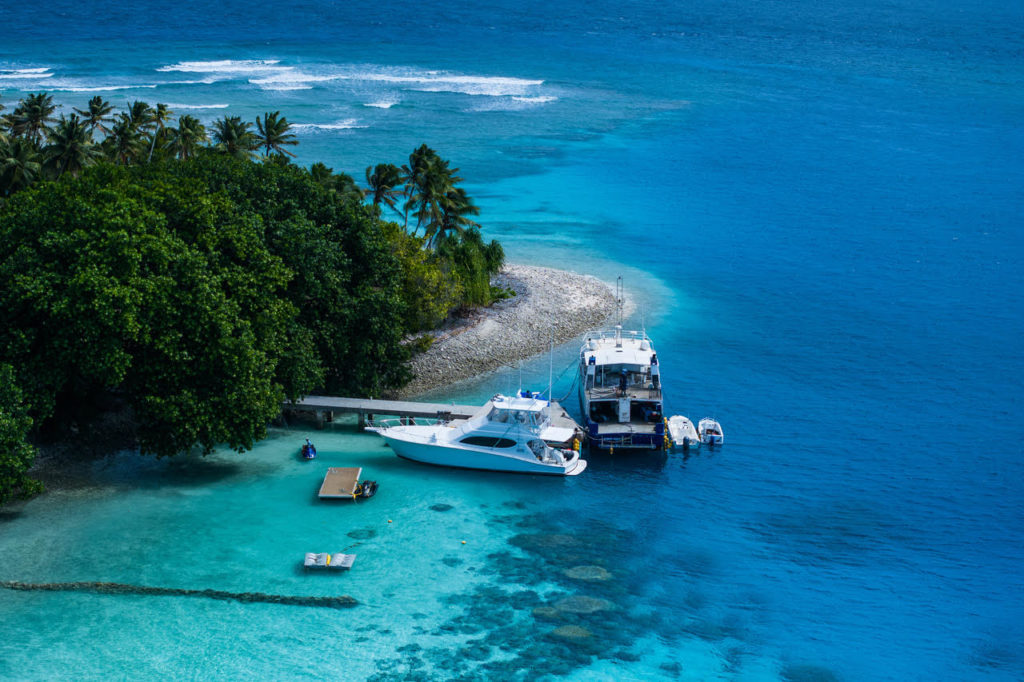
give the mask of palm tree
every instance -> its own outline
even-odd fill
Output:
[[[146,163],[150,162],[159,137],[165,137],[165,125],[173,113],[166,104],[158,103],[156,109],[152,115],[152,120],[155,127]]]
[[[0,195],[7,196],[32,184],[40,174],[41,168],[38,152],[32,142],[25,138],[12,137],[4,143],[0,143]]]
[[[364,190],[365,196],[372,196],[372,202],[374,206],[378,206],[382,203],[397,212],[396,199],[404,193],[399,187],[402,183],[402,174],[400,169],[393,164],[379,164],[375,167],[367,167],[365,172],[368,188]]]
[[[333,172],[333,168],[327,167],[323,162],[315,162],[310,168],[310,173],[313,180],[322,185],[329,188]]]
[[[137,160],[144,150],[145,142],[140,132],[133,124],[129,115],[122,113],[117,117],[109,135],[103,143],[114,162],[123,165],[128,165]]]
[[[169,136],[166,148],[178,159],[188,159],[193,156],[200,145],[208,140],[206,129],[198,119],[189,115],[179,117],[178,127],[169,129]]]
[[[318,162],[311,165],[310,172],[313,180],[334,193],[344,202],[361,203],[364,197],[364,192],[357,185],[351,176],[343,172],[335,173],[323,163]]]
[[[93,141],[86,123],[80,120],[77,114],[73,114],[69,117],[63,116],[51,132],[48,145],[42,150],[48,166],[56,170],[58,179],[66,172],[70,172],[74,177],[84,167],[95,163],[100,154]]]
[[[297,145],[299,141],[295,140],[295,135],[288,132],[291,128],[285,117],[280,117],[280,112],[276,111],[272,113],[265,113],[262,119],[256,118],[258,144],[264,147],[266,156],[270,155],[272,151],[282,155],[294,156],[296,155],[282,148],[282,145]]]
[[[48,124],[54,120],[53,113],[57,107],[52,100],[52,96],[42,93],[31,94],[22,100],[12,113],[12,132],[18,136],[24,136],[38,146],[42,141],[44,133],[48,128]]]
[[[107,135],[111,132],[105,127],[105,122],[109,120],[113,111],[113,107],[108,101],[104,100],[101,96],[97,95],[90,99],[87,110],[83,110],[75,108],[74,111],[82,117],[84,122],[89,126],[91,132],[98,130],[104,135]]]
[[[423,226],[427,237],[437,233],[443,223],[446,211],[445,206],[461,178],[453,174],[459,170],[449,168],[449,162],[434,154],[426,162],[420,173],[416,191],[406,204],[416,208],[417,225],[414,234]]]
[[[251,123],[243,122],[239,116],[230,117],[225,116],[214,122],[213,138],[216,143],[215,148],[220,151],[236,158],[250,159],[259,143],[257,138],[250,131]]]
[[[422,145],[411,153],[408,164],[401,167],[405,184],[405,192],[406,200],[404,208],[404,230],[408,228],[408,217],[410,209],[414,206],[413,196],[419,193],[424,177],[424,172],[431,159],[437,158],[437,153],[425,144]]]
[[[129,124],[133,129],[141,134],[147,133],[156,126],[155,116],[156,112],[148,103],[141,101],[134,101],[129,104],[129,108],[126,115]]]
[[[450,232],[463,233],[466,229],[474,227],[479,228],[479,224],[471,220],[466,216],[479,214],[480,210],[462,188],[454,187],[446,193],[441,205],[442,214],[440,221],[432,226],[432,233],[427,235],[429,244],[432,240],[434,246]]]

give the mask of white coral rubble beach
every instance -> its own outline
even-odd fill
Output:
[[[506,265],[492,282],[495,286],[513,289],[517,295],[476,312],[471,318],[457,320],[434,333],[435,341],[427,351],[413,358],[410,367],[415,377],[400,393],[401,397],[413,396],[437,387],[482,374],[547,351],[553,338],[555,344],[562,343],[604,323],[616,311],[615,296],[610,286],[594,277],[556,269],[521,265]]]

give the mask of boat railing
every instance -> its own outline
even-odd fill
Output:
[[[622,339],[637,339],[651,341],[645,330],[633,330],[608,328],[606,329],[594,329],[583,335],[583,338],[588,339],[594,338],[599,339],[612,339],[616,338],[616,334],[620,334]]]
[[[423,425],[446,424],[452,420],[444,417],[394,417],[383,419],[366,419],[366,430],[372,430],[379,431],[400,426],[413,425]]]
[[[628,387],[624,393],[620,390],[618,386],[593,386],[586,389],[587,394],[590,399],[607,399],[625,397],[653,400],[659,400],[663,397],[661,388],[646,387],[633,385]]]

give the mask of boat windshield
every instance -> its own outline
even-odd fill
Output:
[[[488,420],[492,422],[512,424],[517,424],[532,426],[536,426],[539,413],[528,410],[518,410],[494,407],[488,415]]]

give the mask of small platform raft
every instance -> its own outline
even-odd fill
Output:
[[[310,552],[305,554],[304,561],[304,568],[308,569],[313,568],[322,568],[330,570],[347,570],[352,568],[356,555],[354,554],[332,553],[314,553]]]
[[[359,467],[330,467],[327,472],[318,494],[320,499],[354,499],[371,497],[376,493],[378,485],[373,481],[359,481],[363,469]]]

